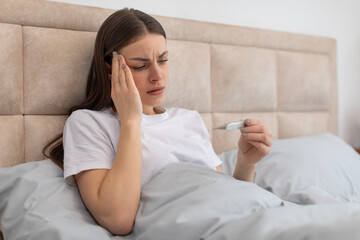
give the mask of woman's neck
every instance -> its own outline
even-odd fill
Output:
[[[156,106],[156,107],[143,108],[143,114],[148,115],[152,115],[164,113],[166,110],[160,106]]]

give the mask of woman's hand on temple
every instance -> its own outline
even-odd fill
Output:
[[[270,152],[270,148],[272,144],[272,134],[268,130],[266,126],[260,121],[255,119],[245,119],[245,127],[240,129],[241,133],[240,140],[239,138],[238,145],[239,151],[241,154],[241,161],[245,164],[250,165],[254,165]]]
[[[141,122],[142,118],[142,104],[141,100],[140,95],[137,89],[131,72],[129,68],[126,64],[124,57],[123,57],[115,52],[113,52],[111,81],[112,83],[111,92],[111,96],[117,111],[120,118],[120,122],[123,123],[137,121]]]

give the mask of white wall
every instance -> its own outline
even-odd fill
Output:
[[[360,106],[360,71],[360,1],[356,0],[272,0],[196,0],[184,0],[180,1],[168,0],[108,0],[104,1],[94,0],[56,0],[62,2],[116,9],[125,7],[136,8],[150,14],[183,18],[204,21],[282,31],[315,35],[333,38],[337,40],[338,58],[339,116],[339,135],[351,145],[360,147]]]

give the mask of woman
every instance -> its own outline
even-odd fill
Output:
[[[125,235],[132,231],[139,203],[141,189],[161,168],[170,163],[182,161],[198,163],[220,171],[221,162],[212,148],[206,128],[198,112],[179,108],[171,108],[165,109],[161,107],[166,89],[168,73],[168,52],[166,42],[166,35],[161,25],[151,16],[133,9],[124,9],[114,13],[103,23],[98,32],[95,43],[95,49],[87,84],[86,100],[81,104],[70,109],[70,116],[65,125],[63,134],[46,146],[43,151],[57,141],[57,143],[46,156],[52,159],[64,168],[64,178],[69,184],[77,185],[84,203],[99,224],[114,234]],[[264,124],[255,119],[246,119],[246,127],[241,129],[241,136],[238,142],[239,151],[237,163],[233,175],[238,180],[253,181],[256,163],[269,152],[272,143],[271,136]]]

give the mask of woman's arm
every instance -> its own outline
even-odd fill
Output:
[[[136,124],[129,124],[126,126],[122,125],[116,154],[112,168],[108,170],[101,169],[97,170],[90,170],[79,173],[75,176],[83,201],[91,213],[99,224],[114,234],[124,235],[131,232],[135,218],[140,198],[141,180],[141,169],[142,157],[140,127]]]
[[[86,206],[99,224],[114,234],[121,235],[125,235],[132,231],[133,226],[139,203],[141,188],[142,162],[141,127],[142,115],[142,106],[140,96],[135,84],[130,70],[126,65],[124,58],[119,57],[114,51],[113,56],[111,80],[112,85],[111,92],[111,96],[119,116],[121,124],[119,139],[114,161],[111,169],[107,170],[101,169],[84,171],[75,176],[81,196]]]
[[[124,235],[131,232],[139,204],[141,185],[142,154],[140,128],[137,124],[129,124],[126,126],[122,125],[116,154],[112,168],[109,170],[101,169],[84,171],[75,176],[81,196],[85,204],[93,216],[99,224],[114,234],[119,235]]]
[[[254,119],[248,119],[244,121],[246,126],[240,129],[241,135],[238,144],[238,149],[237,160],[233,174],[233,177],[239,180],[253,182],[256,165],[263,157],[270,153],[270,148],[272,144],[272,134],[269,132],[264,124],[258,120]]]
[[[253,182],[256,165],[256,164],[251,163],[247,164],[246,162],[242,161],[242,159],[240,151],[238,151],[237,156],[237,160],[233,174],[233,177],[239,180],[244,181]]]

